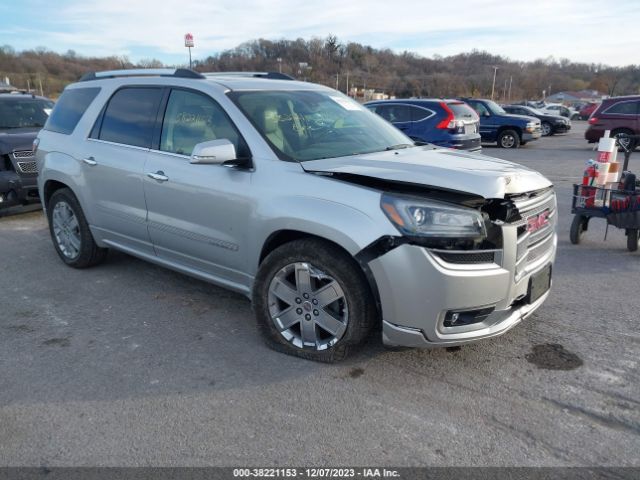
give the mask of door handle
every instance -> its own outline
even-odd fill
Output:
[[[84,163],[90,166],[94,166],[97,165],[97,161],[95,161],[94,157],[90,156],[91,157],[83,158],[82,160]]]
[[[165,182],[169,180],[169,177],[165,175],[163,171],[158,171],[154,173],[147,173],[148,177],[158,181],[161,182]]]

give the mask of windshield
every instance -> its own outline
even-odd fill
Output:
[[[486,106],[491,113],[497,115],[502,115],[506,114],[505,110],[493,101],[488,100],[484,102]]]
[[[230,92],[229,96],[249,119],[262,136],[272,147],[280,159],[292,161],[304,161],[376,152],[395,149],[413,147],[413,142],[406,136],[390,124],[351,99],[337,92],[302,91],[260,91]]]
[[[12,98],[10,99],[0,99],[0,129],[25,128],[38,128],[43,127],[53,107],[53,101],[30,98]]]

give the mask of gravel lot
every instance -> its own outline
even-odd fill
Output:
[[[624,232],[612,229],[604,244],[604,222],[594,221],[582,246],[568,244],[570,186],[581,174],[584,161],[594,156],[582,137],[586,122],[575,122],[572,134],[542,139],[516,151],[485,147],[485,154],[516,161],[541,171],[555,182],[559,196],[560,242],[552,296],[538,313],[503,337],[458,349],[386,351],[375,337],[358,355],[339,365],[323,365],[289,357],[266,349],[256,331],[249,302],[244,297],[115,252],[104,265],[82,272],[65,267],[54,252],[43,216],[39,211],[0,218],[0,466],[107,465],[111,466],[180,465],[268,466],[311,465],[458,465],[581,465],[640,466],[640,324],[640,253],[627,253]],[[640,151],[630,165],[640,164]]]

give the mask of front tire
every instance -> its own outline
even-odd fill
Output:
[[[544,136],[550,136],[553,134],[553,130],[551,124],[547,122],[542,122],[541,127],[543,137]]]
[[[330,363],[342,360],[352,348],[363,341],[377,319],[377,313],[370,289],[362,271],[352,257],[337,247],[325,241],[314,239],[301,239],[282,245],[269,254],[260,266],[253,289],[253,303],[258,327],[268,346],[280,352],[312,360]]]
[[[73,268],[87,268],[101,263],[107,255],[107,249],[98,247],[94,240],[83,212],[77,199],[71,190],[67,188],[62,188],[54,192],[47,205],[47,213],[50,232],[54,247],[64,263]]]
[[[498,146],[502,148],[512,148],[516,149],[519,148],[521,142],[520,137],[516,131],[512,130],[504,130],[499,134],[498,139]]]

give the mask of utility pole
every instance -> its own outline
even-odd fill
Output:
[[[507,83],[507,79],[505,78],[503,91],[502,100],[505,101],[506,99]]]
[[[491,96],[491,100],[495,99],[494,98],[495,84],[497,71],[499,67],[495,66],[493,66],[494,70],[493,80],[492,87]]]
[[[349,71],[347,71],[346,78],[346,92],[347,96],[350,96],[349,89]]]
[[[43,88],[41,79],[39,75],[38,74],[38,79],[40,90],[40,96],[44,96],[43,92]]]
[[[513,77],[511,76],[510,76],[509,84],[508,97],[508,101],[510,104],[511,100],[511,95],[512,81]]]
[[[336,90],[340,89],[339,88],[339,73],[336,73]]]
[[[282,58],[280,57],[279,56],[276,60],[278,64],[279,72],[280,73],[282,73]]]

